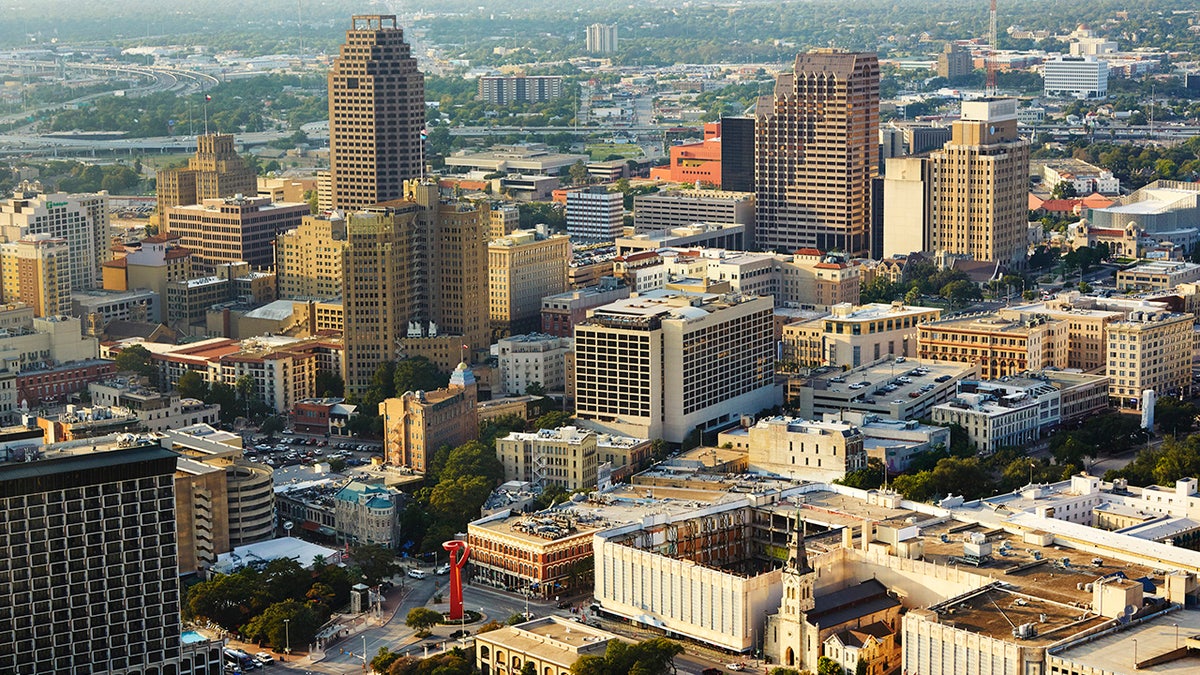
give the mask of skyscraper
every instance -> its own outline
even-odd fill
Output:
[[[757,105],[755,127],[756,236],[759,247],[789,251],[801,248],[840,250],[852,254],[864,254],[869,248],[870,184],[877,172],[879,100],[879,68],[876,54],[821,49],[797,55],[792,72],[779,74],[773,95],[761,97]]]
[[[721,122],[721,186],[723,190],[738,192],[754,192],[754,141],[755,119],[751,117],[722,117]]]
[[[352,209],[401,198],[404,181],[421,175],[423,158],[421,134],[425,124],[424,81],[394,15],[366,15],[352,17],[352,26],[329,73],[330,176],[333,207]]]
[[[952,125],[952,138],[941,150],[931,154],[933,186],[931,204],[931,249],[959,255],[968,255],[977,260],[999,261],[1006,264],[1022,264],[1027,250],[1027,192],[1030,152],[1030,142],[1019,137],[1017,132],[1016,99],[992,99],[963,102],[961,119]]]

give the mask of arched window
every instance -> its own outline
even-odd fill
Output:
[[[485,660],[489,658],[490,652],[489,648],[485,645],[481,646],[479,650],[480,658]]]
[[[790,647],[788,647],[785,653],[785,666],[791,666],[795,665],[795,658],[793,649]]]

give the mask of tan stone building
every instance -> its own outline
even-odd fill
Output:
[[[917,327],[922,324],[938,320],[941,309],[905,305],[896,302],[891,304],[875,303],[864,305],[839,304],[832,307],[829,316],[783,325],[784,361],[807,366],[825,365],[857,367],[890,355],[910,357],[917,354]]]
[[[542,429],[531,433],[513,432],[503,438],[496,439],[496,453],[504,468],[506,481],[525,481],[544,487],[556,485],[571,491],[592,489],[596,487],[598,458],[597,451],[597,433],[568,426],[555,429]]]
[[[274,242],[278,235],[299,225],[310,210],[306,203],[271,203],[269,198],[252,196],[205,199],[200,203],[166,208],[165,228],[168,232],[179,235],[181,245],[193,252],[193,265],[207,272],[222,263],[244,261],[259,269],[275,265]]]
[[[555,616],[549,616],[479,634],[476,638],[476,653],[481,675],[518,675],[531,663],[537,675],[570,675],[575,662],[585,655],[603,656],[610,641],[621,639],[617,635],[568,619]]]
[[[960,255],[970,255],[974,260],[1023,265],[1027,249],[1028,233],[1028,184],[1030,144],[1017,134],[1016,99],[981,99],[962,103],[962,119],[953,123],[951,141],[931,155],[933,179],[931,228],[933,249]]]
[[[446,388],[431,392],[407,392],[398,397],[386,399],[379,404],[379,414],[383,417],[385,457],[390,465],[407,467],[424,474],[434,453],[443,446],[456,447],[478,437],[477,387],[474,375],[463,363],[453,373]]]
[[[317,299],[340,298],[342,294],[343,274],[343,261],[348,243],[347,238],[346,219],[339,213],[327,213],[322,215],[304,217],[301,225],[278,236],[275,243],[276,269],[279,298],[284,299]]]
[[[919,327],[919,358],[923,360],[946,361],[979,364],[981,378],[989,380],[1045,368],[1066,368],[1068,361],[1068,331],[1066,322],[1049,318],[1044,315],[1029,315],[1002,312],[1001,314],[952,319],[925,324]]]
[[[879,132],[879,68],[877,54],[819,49],[797,55],[792,70],[778,75],[773,95],[760,97],[755,115],[756,241],[761,248],[789,251],[801,248],[836,249],[856,256],[869,250],[870,185],[877,172]]]
[[[825,254],[815,249],[802,249],[783,262],[781,284],[776,303],[786,306],[788,302],[798,306],[825,309],[843,303],[858,304],[860,297],[860,276],[858,267],[847,263],[843,257]]]
[[[1027,315],[1042,315],[1063,322],[1067,332],[1067,367],[1080,369],[1089,372],[1096,371],[1104,367],[1107,362],[1106,327],[1111,323],[1122,319],[1128,313],[1085,306],[1091,303],[1073,304],[1069,297],[1052,299],[1045,302],[1018,306],[1007,311]]]
[[[357,208],[402,198],[404,181],[422,176],[424,159],[422,132],[425,122],[424,81],[395,15],[363,15],[353,17],[351,27],[329,72],[330,186],[332,207],[337,208]]]
[[[131,250],[127,249],[121,252],[120,256],[102,265],[103,289],[121,291],[145,288],[152,290],[165,300],[169,282],[185,282],[192,277],[192,252],[179,245],[179,236],[157,235],[145,239]]]
[[[536,331],[540,324],[541,301],[544,297],[565,292],[568,288],[567,274],[571,258],[571,240],[563,235],[542,236],[531,230],[517,230],[488,244],[489,312],[493,339]]]
[[[202,572],[216,563],[218,554],[230,551],[226,472],[222,468],[181,456],[176,462],[175,481],[176,516],[178,536],[179,572],[183,574]]]
[[[489,240],[494,240],[506,236],[519,228],[520,222],[519,208],[514,204],[496,202],[491,204],[490,216],[489,220],[490,224]]]
[[[257,178],[255,173],[237,153],[233,134],[212,134],[197,136],[197,152],[189,159],[187,168],[167,169],[157,171],[157,215],[160,225],[165,219],[166,210],[175,206],[201,203],[205,199],[232,197],[239,195],[252,196],[257,195]]]
[[[1110,322],[1106,328],[1108,355],[1106,373],[1111,380],[1110,392],[1114,405],[1119,407],[1140,409],[1142,392],[1152,388],[1158,395],[1187,396],[1191,389],[1193,349],[1192,345],[1193,315],[1158,311],[1160,312],[1132,312],[1126,320]]]
[[[856,426],[844,422],[812,421],[789,417],[774,417],[761,420],[748,428],[741,428],[718,434],[717,446],[747,449],[750,471],[758,473],[767,473],[816,482],[827,482],[843,479],[847,473],[867,467],[867,459],[863,434]]]

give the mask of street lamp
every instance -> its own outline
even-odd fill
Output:
[[[1173,627],[1175,628],[1175,649],[1178,649],[1179,628],[1177,623],[1173,623]]]
[[[1138,662],[1137,655],[1137,639],[1132,639],[1133,651],[1133,662],[1134,668],[1136,671]]]
[[[284,619],[285,627],[285,653],[290,655],[290,619]]]

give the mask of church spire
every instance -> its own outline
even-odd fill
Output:
[[[799,509],[797,509],[796,516],[796,529],[794,535],[794,551],[789,562],[792,570],[800,574],[806,574],[812,572],[808,559],[805,541],[805,534],[806,524],[802,517]]]

